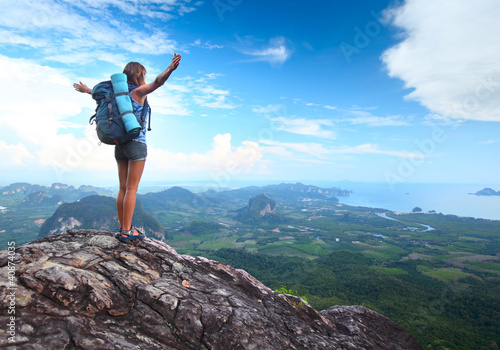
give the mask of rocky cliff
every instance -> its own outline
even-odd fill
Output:
[[[263,194],[259,194],[259,195],[250,199],[247,206],[239,210],[236,217],[239,220],[243,221],[247,221],[258,220],[265,217],[269,215],[277,215],[277,209],[276,202]]]
[[[244,271],[205,258],[180,255],[166,244],[149,238],[123,243],[114,238],[112,233],[88,230],[73,230],[63,234],[47,237],[16,248],[15,255],[6,251],[0,252],[0,346],[9,349],[212,349],[220,350],[241,349],[423,349],[405,331],[392,321],[364,307],[337,306],[318,312],[296,296],[275,293]],[[6,326],[11,320],[15,316],[13,329]],[[9,313],[14,305],[15,314]],[[16,333],[13,339],[9,330]]]

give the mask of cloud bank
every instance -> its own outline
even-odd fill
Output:
[[[500,30],[500,3],[496,0],[471,1],[467,0],[407,0],[402,6],[387,11],[386,15],[393,25],[400,29],[403,40],[398,44],[383,53],[382,58],[390,76],[403,80],[406,88],[414,90],[405,97],[417,101],[434,113],[444,117],[488,121],[500,121],[500,47],[498,43],[498,34]]]

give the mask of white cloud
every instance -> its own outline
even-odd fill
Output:
[[[175,153],[164,149],[158,149],[148,145],[148,167],[155,172],[198,173],[217,172],[221,171],[234,175],[251,172],[260,164],[263,156],[258,143],[250,141],[243,141],[240,146],[236,147],[231,145],[231,134],[218,134],[213,138],[212,147],[204,153],[194,153],[188,154],[179,152]]]
[[[287,61],[292,55],[292,50],[288,46],[286,38],[282,37],[276,37],[269,40],[269,44],[267,46],[259,48],[244,48],[239,51],[242,53],[254,57],[251,61],[263,61],[271,63],[273,65],[280,65]]]
[[[166,88],[156,90],[155,93],[148,96],[148,101],[151,106],[152,110],[155,115],[158,113],[165,115],[184,116],[193,114],[189,107],[183,94],[185,92],[180,86],[178,90],[178,88],[169,84]]]
[[[0,105],[0,128],[6,132],[0,141],[1,162],[7,167],[14,165],[28,165],[36,169],[52,169],[54,176],[60,178],[71,172],[85,169],[94,170],[114,170],[113,152],[114,148],[106,145],[99,146],[94,126],[88,125],[88,118],[92,114],[95,103],[88,94],[76,93],[65,70],[41,65],[31,60],[10,58],[0,55],[0,80],[9,84],[0,84],[0,94],[5,102]],[[215,136],[211,149],[203,153],[182,154],[150,147],[148,157],[150,168],[164,171],[173,168],[177,170],[195,174],[201,171],[230,171],[234,173],[250,172],[257,166],[263,166],[260,162],[262,155],[257,142],[245,141],[238,146],[231,146],[231,134]],[[214,108],[235,108],[226,100],[230,93],[213,85],[190,78],[169,83],[166,89],[160,89],[149,98],[155,115],[187,115],[192,113],[186,102],[189,94],[198,94],[200,104]],[[218,76],[210,75],[211,81]]]
[[[500,140],[491,139],[489,140],[479,141],[478,144],[483,145],[490,145],[495,144],[500,142]]]
[[[322,106],[327,109],[334,110],[338,110],[338,108],[334,106],[326,105]]]
[[[72,83],[64,74],[62,70],[40,65],[30,60],[8,58],[0,55],[0,64],[4,69],[0,70],[0,80],[9,83],[0,85],[0,93],[6,102],[0,105],[0,128],[10,132],[3,137],[20,140],[13,150],[3,139],[3,148],[10,147],[13,154],[11,162],[19,164],[23,159],[32,158],[35,153],[38,165],[56,167],[65,171],[78,168],[96,169],[109,167],[112,148],[106,151],[99,147],[95,131],[95,126],[88,125],[88,115],[77,121],[70,121],[69,118],[79,115],[82,111],[82,106],[95,106],[89,95],[76,93],[72,87]],[[82,137],[78,137],[66,132],[68,128],[81,128]]]
[[[289,143],[270,140],[259,140],[259,144],[266,145],[261,147],[261,150],[265,153],[271,153],[280,155],[288,158],[296,153],[304,154],[325,160],[330,155],[363,154],[377,154],[395,157],[412,158],[419,159],[425,157],[424,155],[407,151],[380,150],[376,144],[364,144],[356,146],[330,147],[326,147],[322,144],[316,143]]]
[[[214,95],[207,94],[203,95],[192,96],[195,103],[203,107],[215,109],[233,109],[237,107],[233,104],[228,102],[226,96],[222,95]]]
[[[396,157],[421,159],[425,157],[424,155],[407,151],[402,151],[382,150],[378,148],[378,145],[374,144],[363,144],[358,146],[350,147],[346,147],[331,149],[331,154],[378,154]]]
[[[327,119],[311,119],[292,117],[288,117],[287,114],[286,106],[280,104],[278,105],[270,104],[266,106],[257,105],[252,108],[253,112],[266,115],[270,118],[272,128],[278,130],[301,135],[307,135],[331,139],[335,139],[337,134],[332,130],[326,130],[325,127],[331,127],[334,125],[332,121]],[[310,103],[306,103],[306,105],[310,106],[315,104]]]
[[[272,153],[284,155],[291,155],[295,152],[311,155],[315,157],[322,158],[331,153],[329,149],[324,147],[324,145],[317,143],[292,143],[282,142],[271,140],[259,140],[259,144],[271,146],[271,148],[261,147],[264,152],[269,151]]]
[[[401,117],[399,116],[379,117],[374,115],[369,112],[358,110],[353,110],[349,111],[345,111],[343,112],[351,116],[349,117],[342,118],[342,122],[348,122],[354,125],[359,125],[364,124],[370,126],[378,127],[383,126],[399,126],[410,125],[407,121],[401,119]]]
[[[297,134],[305,135],[309,135],[318,137],[331,139],[335,139],[336,135],[332,130],[326,130],[322,127],[326,126],[329,127],[333,126],[333,121],[326,119],[316,119],[294,118],[278,117],[270,119],[273,123],[273,127],[279,130]]]
[[[294,98],[293,101],[295,103],[301,103],[309,107],[313,107],[322,106],[319,104],[311,102],[307,102],[299,98]],[[328,108],[330,107],[329,105]]]
[[[202,42],[200,39],[196,39],[192,44],[189,45],[191,46],[198,47],[210,50],[215,49],[220,49],[224,47],[223,45],[214,44],[209,41]]]
[[[70,80],[59,70],[46,66],[42,66],[30,60],[18,59],[13,59],[0,55],[0,64],[3,68],[0,72],[0,81],[9,83],[0,85],[0,90],[4,103],[0,104],[0,126],[4,125],[9,126],[18,132],[20,136],[38,145],[48,141],[56,134],[58,129],[57,122],[69,116],[78,114],[82,108],[76,102],[81,101],[75,93]]]
[[[389,75],[403,80],[407,88],[414,89],[406,98],[418,101],[433,112],[445,117],[492,121],[500,121],[500,106],[498,102],[500,87],[500,47],[495,43],[500,31],[500,8],[498,0],[471,1],[467,0],[407,0],[403,5],[389,11],[387,15],[395,26],[402,30],[404,39],[398,44],[384,52],[382,59],[386,65]]]
[[[0,16],[0,28],[8,29],[0,32],[8,32],[8,36],[2,36],[1,43],[17,45],[23,44],[40,50],[41,57],[50,60],[72,64],[81,64],[83,59],[87,59],[87,63],[98,60],[109,61],[114,58],[104,55],[105,50],[119,50],[124,53],[135,53],[161,55],[178,51],[180,45],[174,40],[169,38],[168,34],[156,26],[153,31],[147,31],[148,21],[155,19],[162,21],[172,18],[172,13],[179,15],[189,12],[195,8],[186,6],[187,1],[127,1],[105,0],[69,1],[42,0],[35,2],[24,0],[2,3],[2,16]],[[137,29],[132,26],[136,21],[145,21],[144,30]],[[82,10],[87,14],[82,16]],[[119,16],[121,21],[116,20]]]
[[[192,99],[198,106],[214,109],[233,109],[237,107],[230,100],[229,102],[230,91],[218,88],[213,85],[207,83],[207,80],[212,80],[220,76],[216,74],[207,74],[204,76],[195,80],[191,78],[189,79],[184,79],[185,84],[192,92]]]
[[[62,54],[48,54],[44,60],[58,62],[70,65],[80,65],[82,66],[92,61],[97,60],[110,63],[120,68],[121,71],[128,61],[126,56],[122,54],[114,54],[109,52],[96,50],[95,51],[85,52],[74,52]]]
[[[19,143],[16,145],[9,145],[4,141],[0,140],[0,163],[4,165],[4,170],[11,167],[8,165],[26,165],[25,160],[33,159],[34,157],[26,148],[23,144]]]
[[[100,13],[107,12],[109,8],[117,8],[124,13],[135,17],[142,16],[152,18],[158,18],[164,20],[168,20],[174,17],[172,13],[180,15],[193,11],[196,8],[192,6],[187,6],[192,2],[189,0],[144,0],[140,1],[132,0],[80,0],[78,3],[71,0],[65,0],[66,3],[72,6],[77,7],[85,12]],[[197,6],[202,5],[198,2],[193,5]]]
[[[274,113],[272,114],[277,114],[282,111],[285,107],[282,105],[278,105],[270,104],[266,106],[262,106],[258,105],[253,107],[252,110],[253,112],[261,114],[269,114]]]
[[[16,34],[9,31],[0,29],[0,43],[14,45],[22,45],[29,46],[35,48],[47,45],[43,40],[36,40],[32,38]]]
[[[54,137],[51,142],[38,147],[37,156],[40,163],[43,166],[52,168],[55,176],[60,177],[66,173],[83,169],[98,170],[113,170],[116,166],[114,160],[114,147],[100,143],[96,135],[95,126],[86,124],[83,137],[76,137],[72,134],[60,134]]]

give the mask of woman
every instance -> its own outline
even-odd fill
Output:
[[[120,226],[120,232],[115,236],[119,239],[124,241],[139,238],[143,238],[146,236],[136,228],[132,226],[132,221],[136,200],[136,195],[140,180],[144,169],[147,153],[146,136],[146,123],[142,123],[144,124],[138,137],[130,141],[120,145],[115,145],[115,157],[118,167],[119,185],[119,192],[116,200],[117,210]],[[132,90],[132,102],[134,109],[134,115],[140,116],[147,96],[164,84],[174,70],[178,67],[181,57],[174,52],[174,57],[166,70],[156,77],[154,81],[148,84],[145,83],[146,69],[139,63],[135,62],[131,62],[126,65],[123,71],[127,76],[127,81],[129,85],[138,86]],[[93,91],[81,82],[74,84],[75,91],[91,94]]]

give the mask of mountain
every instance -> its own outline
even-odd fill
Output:
[[[31,192],[22,200],[21,204],[23,207],[36,206],[57,206],[63,203],[63,198],[59,195],[55,195],[51,197],[46,196],[44,191],[38,191],[36,192]]]
[[[263,194],[260,194],[250,199],[247,206],[243,208],[238,211],[236,216],[237,220],[244,221],[252,221],[256,220],[267,219],[271,216],[277,216],[277,211],[276,202]]]
[[[34,185],[28,183],[20,182],[18,183],[14,183],[10,185],[1,188],[0,191],[0,196],[4,196],[23,195],[23,197],[33,192],[42,191],[47,191],[47,190],[46,186]]]
[[[269,185],[262,188],[264,191],[269,190],[275,190],[288,191],[300,193],[305,194],[314,195],[318,194],[320,198],[335,196],[348,196],[353,192],[348,190],[342,190],[338,188],[322,188],[312,185],[307,185],[300,183],[291,184],[289,183],[282,183],[278,185]]]
[[[342,190],[338,188],[322,188],[311,185],[305,185],[301,183],[297,183],[293,184],[289,183],[283,183],[276,185],[269,185],[260,187],[256,186],[251,186],[232,190],[216,192],[213,191],[204,193],[204,195],[210,198],[217,198],[227,201],[242,200],[246,200],[259,194],[264,194],[268,197],[274,199],[275,201],[284,203],[295,202],[306,199],[321,200],[329,200],[337,202],[338,200],[335,196],[349,196],[352,191],[346,190]]]
[[[188,190],[177,186],[173,187],[163,191],[154,193],[149,193],[137,196],[144,204],[145,210],[153,211],[159,208],[166,209],[178,209],[185,207],[197,208],[206,205],[206,201],[202,199],[199,195],[195,194]]]
[[[104,196],[87,196],[79,201],[60,205],[52,216],[45,221],[40,228],[38,237],[43,237],[61,233],[69,229],[78,228],[96,229],[112,231],[118,231],[119,225],[116,210],[116,199]],[[142,208],[142,203],[138,200],[136,204],[133,221],[133,225],[146,231],[146,233],[162,239],[165,230],[159,222]]]
[[[83,185],[78,188],[66,184],[58,183],[53,183],[50,187],[20,182],[11,184],[0,189],[0,197],[17,199],[21,200],[33,193],[43,192],[46,197],[60,196],[64,202],[72,202],[90,195],[106,195],[111,196],[113,192],[110,190],[93,186]]]
[[[475,193],[475,195],[482,196],[500,196],[500,191],[496,191],[490,188],[484,188],[484,189],[479,191]]]
[[[252,349],[295,350],[317,349],[376,350],[381,349],[424,350],[404,329],[380,314],[361,306],[334,306],[320,312],[298,297],[274,292],[246,272],[222,263],[204,258],[179,255],[169,245],[150,238],[124,243],[114,238],[112,232],[89,230],[71,230],[64,234],[51,236],[17,247],[15,257],[5,250],[0,253],[1,276],[11,276],[8,262],[15,263],[16,273],[9,279],[2,279],[0,311],[2,325],[14,322],[15,335],[10,338],[6,330],[0,340],[0,347],[10,347],[20,350],[35,349],[138,349],[147,350],[170,349],[192,350],[199,349]],[[15,316],[9,317],[9,297],[6,290],[10,283],[15,286],[16,303]]]

